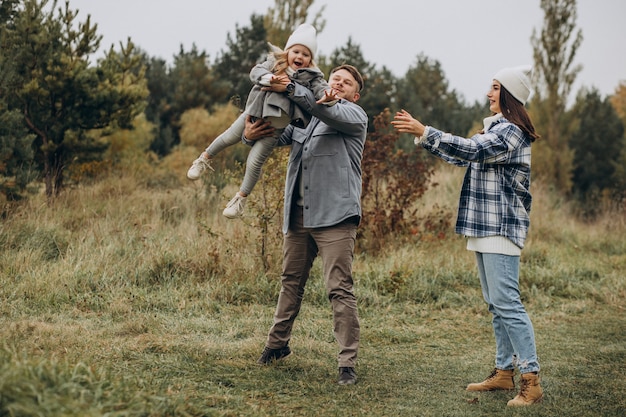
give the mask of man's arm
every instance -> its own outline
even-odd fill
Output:
[[[359,136],[366,131],[368,119],[366,113],[358,104],[342,99],[332,106],[322,105],[318,104],[312,92],[307,88],[295,83],[292,93],[288,94],[289,98],[302,108],[305,111],[321,120],[326,124],[336,129],[341,132],[352,135]]]

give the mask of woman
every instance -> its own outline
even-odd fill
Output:
[[[516,366],[520,372],[520,393],[508,402],[508,406],[523,406],[540,402],[543,396],[538,373],[539,369],[533,326],[520,299],[519,282],[519,261],[529,225],[529,212],[531,207],[530,180],[531,144],[538,136],[524,105],[530,94],[530,67],[503,68],[494,77],[488,96],[492,115],[484,120],[484,130],[470,138],[458,137],[424,125],[403,110],[396,114],[391,124],[400,132],[416,135],[415,142],[433,154],[454,165],[467,167],[461,192],[455,232],[467,236],[467,249],[475,252],[483,296],[492,314],[496,346],[495,370],[482,382],[468,385],[467,391],[511,390],[515,388],[513,378]]]

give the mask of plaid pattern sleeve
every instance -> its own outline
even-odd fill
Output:
[[[471,237],[503,236],[508,238],[519,247],[523,248],[529,226],[529,215],[532,199],[529,189],[530,185],[530,165],[531,157],[530,138],[515,125],[501,117],[486,133],[476,135],[471,138],[462,138],[430,128],[428,136],[422,146],[435,155],[447,161],[460,165],[462,160],[468,167],[464,179],[460,197],[457,220],[455,229],[456,233]]]

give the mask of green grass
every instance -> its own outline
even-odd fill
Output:
[[[297,323],[292,344],[294,355],[276,366],[260,367],[256,365],[273,310],[272,306],[216,306],[213,310],[195,311],[130,313],[123,318],[80,312],[24,318],[3,324],[5,340],[13,341],[1,353],[0,385],[2,412],[11,415],[349,415],[360,416],[415,415],[434,416],[527,415],[528,410],[506,410],[505,404],[515,393],[469,393],[464,390],[465,384],[482,379],[493,365],[493,343],[489,318],[485,313],[468,313],[463,309],[434,309],[429,305],[404,302],[377,309],[361,309],[362,335],[357,386],[343,387],[336,385],[336,347],[330,328],[330,313],[326,307],[306,305]],[[568,303],[556,305],[550,311],[528,302],[536,329],[546,401],[532,410],[534,416],[618,416],[624,412],[626,387],[624,376],[626,359],[624,319],[613,309],[581,304],[574,308]]]
[[[146,189],[126,177],[75,190],[48,206],[37,196],[12,211],[0,227],[0,416],[507,416],[623,416],[626,412],[626,247],[624,222],[608,216],[591,225],[579,222],[551,203],[551,196],[537,189],[531,237],[522,257],[521,292],[535,328],[545,402],[526,409],[506,409],[506,403],[516,392],[468,393],[464,387],[487,376],[494,364],[494,344],[489,316],[481,296],[473,255],[464,250],[464,240],[449,233],[443,239],[391,242],[383,254],[357,254],[354,267],[362,330],[357,385],[348,387],[336,385],[337,346],[332,333],[332,316],[316,262],[291,343],[294,355],[276,366],[260,367],[255,363],[264,345],[279,288],[280,245],[269,249],[270,270],[264,271],[257,252],[257,230],[248,223],[223,221],[220,208],[229,195],[206,194],[201,183],[170,189]],[[459,175],[440,172],[440,189],[427,196],[424,206],[454,207]]]

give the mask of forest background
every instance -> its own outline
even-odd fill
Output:
[[[240,221],[228,222],[218,214],[241,177],[247,149],[243,144],[223,152],[212,173],[196,184],[184,178],[191,160],[238,116],[250,87],[249,71],[267,52],[267,40],[282,46],[296,24],[306,21],[323,28],[323,9],[314,16],[307,14],[313,1],[280,0],[263,15],[252,15],[248,26],[236,28],[223,53],[210,63],[204,51],[182,49],[171,64],[148,55],[130,40],[92,63],[100,41],[95,16],[78,22],[70,1],[6,0],[0,5],[0,248],[0,280],[4,347],[0,356],[0,415],[68,415],[63,410],[77,409],[76,415],[273,415],[276,409],[303,415],[316,415],[319,405],[335,410],[324,387],[334,346],[328,338],[328,312],[319,278],[309,289],[311,308],[302,320],[301,349],[306,360],[264,374],[249,367],[262,345],[277,292],[280,267],[282,195],[286,150],[275,151],[249,204],[249,214]],[[419,385],[426,353],[433,368],[460,386],[467,381],[447,366],[488,369],[491,340],[472,262],[452,228],[462,173],[438,163],[388,126],[393,111],[404,108],[438,128],[467,137],[479,129],[487,104],[466,102],[449,86],[440,63],[422,54],[401,79],[365,59],[358,45],[351,41],[316,62],[325,73],[344,61],[360,68],[367,79],[361,102],[371,121],[364,158],[363,219],[359,234],[355,271],[361,314],[371,333],[364,350],[394,352],[417,363],[401,370],[387,368],[392,358],[364,359],[364,383],[346,399],[355,414],[386,415],[392,410],[407,410],[405,415],[471,415],[499,408],[488,396],[459,402],[446,384],[429,381],[438,391],[420,400],[410,399],[413,384]],[[575,0],[543,0],[544,26],[532,34],[536,91],[528,107],[542,138],[533,145],[533,205],[531,235],[523,256],[522,289],[531,314],[535,311],[548,365],[548,388],[555,400],[542,408],[544,415],[560,415],[565,402],[570,415],[620,415],[624,410],[624,301],[626,177],[626,83],[619,84],[612,95],[604,97],[596,90],[570,91],[580,67],[571,64],[584,37],[576,25]],[[470,334],[477,338],[479,357],[455,349]],[[310,405],[302,406],[283,382],[309,392]],[[375,382],[385,380],[413,381],[392,392]],[[288,392],[283,399],[274,398],[275,390]],[[569,108],[568,96],[577,93]]]

